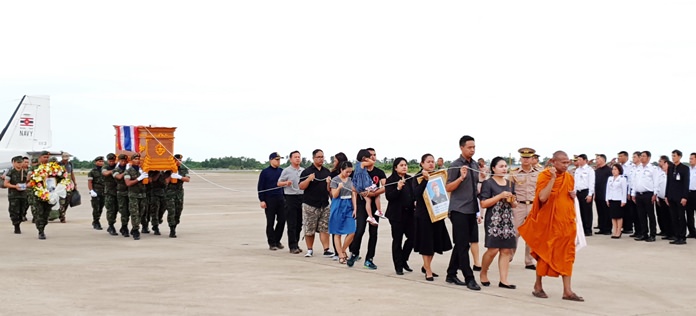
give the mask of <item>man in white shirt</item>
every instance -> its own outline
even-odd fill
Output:
[[[578,167],[575,171],[575,189],[580,207],[580,211],[584,232],[587,237],[592,235],[593,214],[592,211],[592,204],[595,187],[595,172],[588,164],[587,156],[581,153],[578,157]]]
[[[641,164],[634,167],[632,190],[630,194],[633,202],[636,203],[637,210],[636,241],[654,242],[656,234],[656,221],[654,204],[657,199],[656,191],[658,186],[659,172],[657,168],[650,164],[651,154],[649,151],[643,151],[640,156]]]
[[[689,162],[690,179],[689,186],[689,192],[687,200],[687,210],[686,214],[687,226],[689,231],[688,238],[696,238],[696,229],[694,221],[694,216],[696,208],[696,152],[692,152],[690,155]]]
[[[666,201],[666,192],[667,176],[670,165],[669,157],[663,154],[658,161],[659,167],[661,172],[658,173],[658,185],[656,189],[658,199],[656,204],[657,208],[657,221],[661,231],[656,235],[661,235],[663,240],[674,240],[674,235],[669,208]]]

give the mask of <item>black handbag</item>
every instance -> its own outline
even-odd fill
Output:
[[[78,190],[74,190],[72,193],[72,196],[69,204],[71,208],[72,207],[79,206],[81,203],[81,196]]]

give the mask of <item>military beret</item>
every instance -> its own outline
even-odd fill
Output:
[[[49,151],[45,151],[45,150],[41,152],[40,155],[40,156],[49,155],[50,155],[50,152]]]
[[[124,154],[120,154],[118,157],[119,160],[127,160],[128,158],[128,156]]]
[[[104,159],[104,157],[102,156],[97,156],[94,160],[94,162],[101,161],[105,160]]]
[[[112,153],[108,153],[110,154],[106,154],[108,155],[106,156],[108,160],[112,160],[116,159],[116,155]]]
[[[138,158],[139,158],[142,156],[138,153],[136,153],[131,156],[131,160]]]
[[[174,157],[176,159],[180,160],[184,157],[180,154],[175,154]]]

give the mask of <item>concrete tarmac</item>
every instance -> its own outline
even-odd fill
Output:
[[[512,290],[497,287],[498,277],[497,261],[492,265],[489,275],[492,285],[477,292],[445,283],[445,272],[451,251],[434,257],[433,271],[441,276],[429,283],[419,271],[422,261],[418,254],[412,254],[409,262],[414,271],[401,276],[395,275],[390,252],[391,239],[389,221],[381,221],[375,262],[377,270],[365,269],[361,260],[351,268],[323,256],[306,258],[301,254],[290,254],[287,250],[269,251],[265,236],[265,216],[259,206],[256,191],[258,172],[211,173],[192,175],[192,182],[186,184],[185,206],[177,239],[169,238],[166,223],[162,226],[162,237],[143,233],[139,241],[94,230],[91,226],[91,209],[86,187],[86,176],[82,176],[78,188],[83,195],[82,205],[68,210],[66,223],[50,222],[46,229],[47,240],[38,240],[36,227],[29,221],[22,224],[22,235],[14,235],[8,217],[0,230],[0,315],[319,315],[323,314],[420,315],[690,315],[696,314],[693,282],[696,278],[693,262],[696,257],[696,240],[690,238],[687,245],[678,246],[659,239],[655,243],[637,242],[625,235],[617,241],[606,236],[588,236],[588,246],[578,252],[572,281],[575,292],[584,297],[586,302],[563,301],[561,278],[544,278],[544,286],[549,298],[541,299],[531,296],[535,273],[525,269],[521,251],[511,263],[509,281],[519,287]],[[367,233],[360,253],[367,253]],[[7,199],[3,189],[0,203],[6,207]],[[322,248],[317,237],[314,249]],[[106,228],[105,211],[101,223]],[[483,226],[478,227],[483,242]],[[281,242],[287,246],[286,234]],[[300,248],[308,249],[302,240]]]

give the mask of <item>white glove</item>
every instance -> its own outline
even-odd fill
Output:
[[[147,173],[141,173],[141,174],[137,179],[138,181],[142,181],[144,179],[149,177]]]
[[[171,176],[171,178],[176,179],[182,179],[182,176],[181,175],[177,173],[173,173]]]
[[[98,195],[94,190],[90,190],[89,193],[91,197],[97,197]]]

